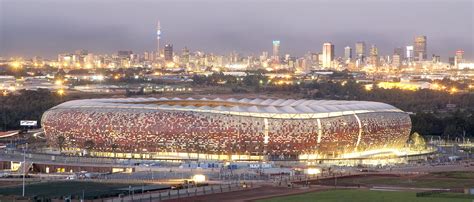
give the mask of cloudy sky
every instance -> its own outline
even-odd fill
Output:
[[[282,52],[294,55],[300,55],[309,51],[320,52],[322,44],[327,41],[335,44],[337,55],[341,55],[345,46],[354,46],[355,41],[366,41],[367,45],[376,44],[382,54],[391,54],[394,47],[410,45],[415,35],[426,35],[428,39],[428,54],[440,54],[445,61],[458,49],[464,49],[468,59],[474,59],[474,0],[283,0],[101,0],[0,0],[0,56],[39,56],[55,58],[57,53],[85,49],[97,53],[114,53],[118,50],[132,50],[139,53],[155,48],[155,26],[160,19],[162,27],[162,44],[171,42],[179,53],[185,45],[192,50],[200,50],[221,54],[226,54],[234,50],[246,54],[259,54],[263,51],[271,51],[272,40],[280,39]]]

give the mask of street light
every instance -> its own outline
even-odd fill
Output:
[[[4,100],[2,102],[3,119],[3,130],[6,131],[6,104],[5,106],[6,101]],[[8,95],[8,93],[6,90],[2,92],[2,95],[3,99],[7,99],[6,98]]]
[[[62,103],[62,99],[65,94],[65,91],[63,89],[59,89],[56,93],[60,96],[60,100]]]

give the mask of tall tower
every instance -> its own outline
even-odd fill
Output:
[[[454,65],[457,67],[459,64],[464,62],[464,51],[462,50],[457,50],[455,54]]]
[[[166,44],[164,48],[164,51],[165,61],[169,62],[173,61],[173,45],[171,44]]]
[[[365,42],[357,42],[355,45],[355,57],[359,59],[363,59],[365,56],[365,51],[366,49]]]
[[[414,56],[414,46],[406,46],[406,56],[405,54],[407,62],[413,62]]]
[[[276,40],[274,40],[273,43],[273,49],[272,58],[274,61],[275,62],[279,62],[280,60],[279,61],[280,53],[280,41]]]
[[[352,48],[348,46],[347,45],[344,49],[344,59],[347,60],[351,60],[352,58]]]
[[[160,21],[158,21],[157,26],[157,46],[156,53],[158,57],[160,53],[160,46],[161,30]]]
[[[373,66],[378,67],[379,64],[378,63],[379,58],[378,57],[378,48],[374,45],[372,45],[370,49],[370,62]]]
[[[414,57],[416,61],[425,61],[427,58],[427,37],[425,36],[416,36],[414,42]]]
[[[323,59],[322,63],[324,68],[330,68],[331,66],[331,64],[334,59],[334,45],[330,43],[324,43],[323,46],[322,55]]]

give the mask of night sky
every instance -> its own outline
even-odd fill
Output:
[[[200,50],[220,54],[227,54],[234,50],[244,54],[259,54],[263,51],[271,51],[272,40],[281,40],[281,52],[300,56],[308,51],[321,52],[322,43],[327,41],[335,44],[337,56],[341,56],[346,45],[353,47],[356,41],[365,41],[368,47],[372,44],[376,44],[381,54],[392,54],[393,48],[410,45],[415,35],[426,35],[428,39],[428,55],[435,54],[441,55],[443,61],[447,61],[447,56],[453,56],[456,49],[463,49],[470,60],[474,60],[474,0],[335,0],[304,1],[300,0],[271,1],[267,0],[168,0],[164,1],[142,0],[0,0],[0,56],[6,57],[15,56],[31,57],[36,55],[51,58],[56,58],[57,53],[86,49],[95,53],[114,53],[118,50],[130,50],[140,53],[147,50],[153,50],[156,45],[156,24],[160,19],[162,28],[162,47],[166,43],[172,43],[179,53],[185,45],[192,51]]]

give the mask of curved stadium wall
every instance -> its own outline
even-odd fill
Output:
[[[261,156],[265,155],[274,156],[293,157],[304,154],[315,154],[327,158],[333,158],[341,154],[391,148],[402,148],[408,139],[411,128],[411,121],[408,114],[390,105],[375,102],[355,101],[272,99],[211,99],[149,98],[125,98],[121,99],[94,99],[70,101],[57,106],[44,113],[42,123],[49,144],[56,147],[77,148],[93,147],[94,152],[134,153],[173,152],[177,153],[219,155],[229,156],[234,155]],[[65,137],[64,145],[58,145],[58,136]]]

